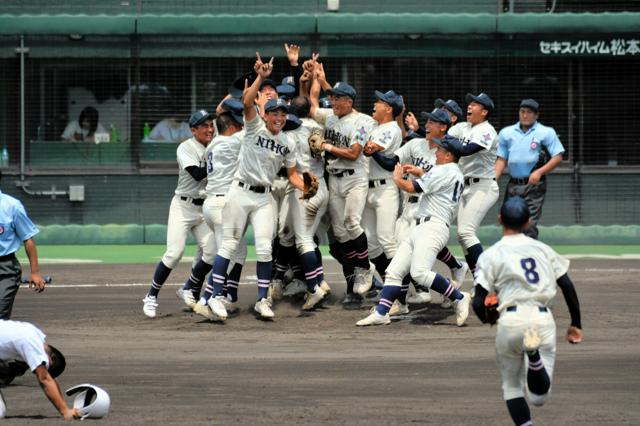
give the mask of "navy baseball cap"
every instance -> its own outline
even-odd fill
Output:
[[[421,112],[421,117],[425,120],[431,119],[433,121],[445,124],[451,126],[451,120],[449,115],[444,109],[440,108],[435,108],[431,113]]]
[[[493,110],[495,107],[493,102],[491,98],[485,93],[481,93],[477,96],[467,92],[465,99],[468,104],[473,103],[471,102],[476,102],[482,105],[489,110]]]
[[[238,100],[234,98],[230,98],[223,101],[222,105],[222,109],[230,114],[235,121],[241,124],[244,124],[243,115],[244,107],[242,103]]]
[[[205,110],[200,110],[195,112],[190,116],[189,123],[190,128],[194,128],[208,120],[212,119],[212,114],[211,114]]]
[[[459,121],[465,118],[461,108],[455,100],[449,99],[446,101],[440,98],[435,100],[435,108],[444,108],[448,110],[457,116]]]
[[[539,103],[533,99],[529,98],[521,101],[520,106],[520,108],[528,108],[532,110],[537,113],[539,110]]]
[[[325,97],[324,97],[320,99],[319,100],[319,106],[322,108],[331,108],[331,104],[329,98]]]
[[[376,98],[386,103],[392,107],[394,117],[398,116],[402,111],[404,107],[403,101],[400,95],[398,95],[395,91],[391,90],[384,93],[376,90],[375,93]]]
[[[295,80],[293,76],[288,76],[283,78],[281,84],[283,85],[287,85],[295,87]]]
[[[283,111],[288,112],[288,106],[286,102],[282,99],[280,98],[276,98],[278,99],[272,99],[268,101],[265,105],[265,112],[271,112],[280,109],[285,110]]]
[[[512,229],[519,229],[528,222],[530,215],[530,211],[526,201],[521,196],[514,196],[505,201],[501,207],[500,212],[501,221],[505,227]]]
[[[355,100],[356,94],[356,90],[352,86],[345,82],[336,82],[332,88],[328,90],[328,94],[336,96],[345,96],[349,97],[353,100]]]
[[[277,86],[278,86],[276,82],[270,79],[266,79],[260,84],[260,88],[258,89],[262,90],[265,86],[270,86],[275,90],[277,91]]]
[[[287,114],[287,117],[286,122],[283,128],[284,131],[289,131],[294,130],[298,128],[302,125],[302,122],[296,115],[292,114]]]
[[[296,91],[295,87],[287,84],[281,84],[283,85],[278,85],[276,89],[279,97],[290,100],[294,97]]]
[[[231,86],[228,91],[231,96],[235,98],[241,98],[244,90],[245,84],[245,80],[248,80],[248,84],[251,85],[255,79],[255,75],[251,72],[242,75],[236,78],[233,82]]]
[[[458,159],[462,156],[463,148],[462,144],[460,140],[450,135],[446,135],[441,138],[432,138],[433,142],[445,149],[454,155]]]

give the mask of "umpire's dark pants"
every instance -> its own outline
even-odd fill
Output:
[[[514,179],[510,179],[506,189],[503,202],[514,196],[519,196],[525,199],[528,205],[530,211],[531,225],[523,232],[528,236],[538,240],[538,230],[537,225],[540,219],[546,191],[546,180],[544,177],[537,185],[531,185],[527,184],[528,178]]]
[[[14,254],[3,256],[0,257],[0,319],[9,319],[10,317],[14,301],[20,284],[21,276],[21,266]]]

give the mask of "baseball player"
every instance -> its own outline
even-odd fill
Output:
[[[212,141],[214,134],[214,126],[211,114],[203,109],[192,114],[189,123],[193,136],[179,145],[177,149],[177,159],[179,167],[178,184],[170,206],[167,231],[167,248],[155,271],[149,291],[143,300],[143,313],[150,318],[155,318],[158,306],[157,297],[160,290],[171,272],[178,264],[184,253],[188,232],[193,234],[197,242],[199,250],[197,258],[203,257],[210,258],[213,254],[203,252],[208,248],[207,244],[211,231],[205,222],[202,210],[207,173],[204,157],[205,148]]]
[[[478,257],[482,252],[482,246],[476,234],[478,228],[484,217],[488,211],[498,199],[498,186],[496,181],[495,170],[496,154],[498,142],[497,133],[493,127],[487,120],[487,116],[494,108],[494,103],[487,94],[481,92],[478,96],[468,93],[465,98],[468,104],[467,111],[467,121],[449,129],[448,134],[460,139],[464,143],[463,156],[459,164],[465,178],[465,189],[458,210],[458,239],[463,249],[469,269],[474,273]]]
[[[199,303],[207,303],[213,314],[218,320],[226,320],[227,312],[223,302],[222,289],[230,259],[235,256],[240,240],[244,234],[247,224],[251,223],[254,230],[257,261],[258,299],[253,309],[263,318],[269,319],[274,317],[268,292],[272,269],[271,256],[274,221],[273,199],[271,195],[271,184],[282,164],[286,166],[290,182],[298,189],[304,189],[304,183],[296,171],[295,145],[281,131],[286,122],[287,104],[280,99],[271,99],[265,106],[264,122],[258,115],[254,106],[254,100],[263,81],[271,74],[273,59],[265,65],[258,55],[254,68],[258,76],[250,86],[246,83],[243,97],[245,133],[239,158],[239,164],[227,196],[227,201],[222,212],[226,220],[223,226],[223,241],[213,264],[213,289],[206,288]]]
[[[225,100],[222,104],[222,109],[216,120],[218,134],[207,147],[204,155],[207,167],[207,184],[205,188],[206,198],[203,208],[205,221],[212,231],[207,244],[209,248],[204,252],[211,254],[210,258],[203,257],[193,268],[190,276],[183,288],[177,290],[178,297],[189,307],[201,315],[213,319],[207,306],[195,303],[199,298],[202,285],[205,276],[212,269],[213,257],[217,252],[222,243],[223,227],[224,222],[222,212],[227,200],[227,193],[232,183],[233,177],[237,168],[243,133],[243,104],[234,98]],[[227,292],[226,297],[222,299],[229,313],[237,310],[237,295],[238,285],[247,252],[246,245],[243,238],[239,244],[239,248],[234,259],[234,263],[227,275],[225,285]]]
[[[451,127],[463,121],[464,117],[462,110],[456,101],[452,99],[449,99],[445,101],[441,98],[437,98],[434,103],[435,108],[440,108],[444,110],[449,115],[451,122]]]
[[[525,235],[524,231],[530,223],[530,214],[526,201],[517,195],[506,201],[501,207],[499,220],[503,228],[503,238],[480,256],[475,279],[475,294],[472,302],[474,310],[482,322],[494,322],[498,313],[496,341],[497,364],[501,372],[503,395],[509,412],[516,425],[533,425],[527,401],[539,407],[549,397],[554,368],[556,347],[556,325],[548,305],[557,292],[556,284],[561,289],[572,319],[566,337],[569,343],[576,344],[582,342],[581,318],[578,298],[573,284],[568,275],[569,261],[559,255],[548,246]],[[485,308],[487,295],[496,292],[498,300],[497,311],[491,312]]]
[[[539,238],[537,224],[540,218],[546,192],[546,176],[561,163],[564,149],[553,128],[545,126],[537,121],[539,113],[539,103],[532,99],[525,99],[520,102],[519,117],[519,122],[502,129],[499,134],[498,156],[495,167],[496,173],[496,180],[500,178],[507,165],[511,176],[505,192],[504,200],[517,195],[522,197],[527,201],[531,215],[532,224],[523,233],[535,239]]]
[[[333,232],[343,254],[346,266],[345,275],[353,268],[353,281],[347,280],[347,300],[350,293],[365,294],[372,284],[375,267],[369,263],[368,244],[366,235],[361,225],[362,215],[368,191],[368,160],[363,154],[363,147],[367,140],[367,136],[373,125],[373,119],[353,110],[353,105],[356,95],[355,89],[346,82],[338,82],[328,91],[332,109],[318,108],[319,84],[323,86],[326,81],[322,67],[318,66],[312,87],[311,99],[312,105],[311,111],[315,120],[325,127],[325,139],[326,143],[322,144],[327,164],[326,169],[329,176],[329,210]]]
[[[385,282],[380,297],[380,302],[369,316],[357,322],[358,326],[390,324],[389,311],[396,300],[400,296],[403,278],[409,273],[420,286],[429,287],[451,299],[454,305],[457,325],[462,326],[467,319],[470,300],[470,294],[460,291],[444,277],[431,270],[438,254],[447,243],[449,236],[449,226],[464,188],[463,176],[457,164],[461,155],[462,145],[459,140],[446,135],[443,139],[433,138],[433,142],[438,145],[436,152],[436,165],[427,172],[421,167],[397,164],[394,170],[393,179],[397,186],[405,192],[422,194],[416,216],[416,226],[408,237],[400,243],[396,255],[387,269]],[[403,179],[404,173],[409,173],[420,178],[412,181]]]

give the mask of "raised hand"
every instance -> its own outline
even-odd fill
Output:
[[[418,130],[419,126],[419,124],[416,118],[412,112],[409,112],[405,118],[405,123],[410,130],[414,131],[414,132]]]
[[[271,74],[273,70],[273,62],[274,58],[272,57],[268,63],[263,63],[260,56],[258,52],[256,52],[257,60],[254,69],[258,75],[264,79],[268,78]]]
[[[300,47],[298,45],[292,44],[290,45],[286,43],[284,43],[284,47],[290,64],[292,66],[297,66],[298,64]]]

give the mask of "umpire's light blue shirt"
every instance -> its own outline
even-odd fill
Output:
[[[23,241],[30,239],[40,231],[37,228],[29,218],[21,202],[10,196],[5,194],[0,191],[0,256],[2,256],[14,253],[19,249]]]
[[[564,152],[564,148],[558,138],[554,129],[543,125],[536,121],[533,125],[527,132],[523,132],[519,122],[511,126],[506,127],[501,130],[499,134],[499,143],[497,154],[500,157],[507,160],[510,174],[513,178],[525,178],[529,176],[533,168],[538,161],[542,145],[546,147],[551,157],[555,156]]]

